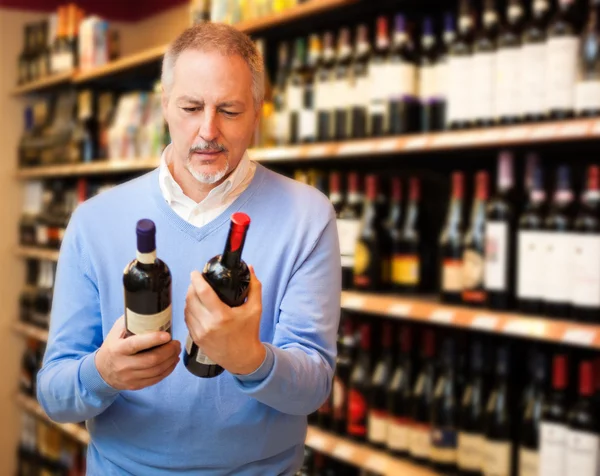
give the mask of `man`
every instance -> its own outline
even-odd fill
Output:
[[[60,423],[86,421],[92,438],[88,451],[88,474],[95,476],[118,475],[291,475],[301,464],[307,416],[318,408],[330,392],[335,357],[341,283],[338,240],[333,208],[323,194],[250,162],[246,153],[259,117],[264,90],[262,60],[248,37],[228,26],[205,23],[186,30],[170,47],[163,61],[163,110],[172,138],[158,169],[85,202],[74,212],[65,235],[58,265],[48,347],[38,379],[38,399],[49,416]],[[173,341],[163,332],[124,338],[122,273],[126,264],[135,256],[135,224],[139,218],[150,218],[156,223],[158,256],[168,264],[173,275]],[[199,272],[206,261],[223,250],[232,212],[245,211],[252,219],[242,258],[253,267],[247,303],[233,310],[222,303]],[[179,358],[188,332],[207,356],[227,370],[218,377],[204,380],[189,373]]]

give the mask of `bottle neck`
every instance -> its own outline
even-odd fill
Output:
[[[232,224],[230,228],[224,251],[222,255],[221,261],[224,266],[229,269],[233,269],[239,267],[241,263],[241,257],[245,240],[247,228],[246,228]]]
[[[137,249],[136,255],[137,261],[143,264],[154,264],[156,260],[157,256],[156,250],[155,250],[148,252],[141,252]]]

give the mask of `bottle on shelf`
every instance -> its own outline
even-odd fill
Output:
[[[540,427],[539,474],[546,476],[561,476],[568,474],[566,466],[567,420],[567,387],[568,383],[567,376],[567,361],[565,355],[556,355],[553,360],[552,389],[544,401],[542,412]]]
[[[303,107],[303,96],[305,85],[306,61],[306,42],[304,38],[298,38],[295,43],[294,54],[291,69],[286,88],[286,104],[289,117],[289,140],[291,144],[296,144],[300,143],[300,118]]]
[[[38,217],[42,209],[42,202],[44,191],[42,181],[30,181],[25,184],[24,199],[24,206],[23,213],[20,220],[19,227],[19,241],[21,246],[34,246],[39,244],[37,235]]]
[[[88,163],[94,160],[98,157],[98,146],[97,142],[98,136],[98,128],[97,115],[95,105],[95,98],[92,90],[87,89],[79,91],[77,99],[77,122],[74,128],[72,139],[72,145],[68,157],[68,161],[74,163]]]
[[[375,364],[369,394],[368,437],[369,443],[378,448],[382,449],[386,447],[389,423],[389,416],[386,398],[387,394],[387,389],[393,370],[393,355],[392,350],[393,328],[392,323],[388,321],[383,323],[381,337],[381,355],[379,361]]]
[[[366,441],[369,410],[368,403],[368,399],[372,367],[371,356],[371,325],[367,323],[360,323],[360,349],[354,366],[351,373],[348,398],[347,435],[352,438],[359,441]]]
[[[353,285],[353,275],[355,263],[355,256],[356,246],[361,229],[361,217],[363,213],[363,207],[364,199],[358,173],[354,172],[350,172],[347,176],[347,191],[345,204],[340,212],[337,224],[341,253],[342,275],[342,285],[345,290]]]
[[[333,95],[338,93],[334,89],[333,77],[335,65],[335,59],[334,38],[332,32],[326,32],[324,36],[323,45],[323,56],[315,75],[316,80],[315,89],[315,101],[317,112],[317,140],[320,142],[325,142],[333,140],[333,124],[334,116],[333,112],[334,106],[332,99]],[[282,70],[281,58],[280,63],[279,70]]]
[[[378,137],[387,134],[388,130],[388,97],[387,92],[389,88],[388,70],[389,66],[390,41],[387,17],[382,16],[377,19],[377,33],[375,46],[369,66],[369,104],[368,111],[369,121],[368,128],[371,136]]]
[[[339,435],[345,435],[347,430],[348,422],[348,411],[349,391],[351,374],[354,363],[357,346],[355,329],[354,324],[350,318],[346,315],[343,320],[342,325],[342,334],[338,342],[338,354],[336,364],[336,370],[334,375],[332,388],[333,414],[332,430]]]
[[[33,58],[33,26],[29,24],[24,26],[24,46],[18,61],[18,84],[21,85],[28,83],[31,79],[30,68]]]
[[[600,0],[589,0],[589,8],[588,19],[581,37],[578,58],[578,76],[575,94],[575,109],[576,115],[585,117],[596,116],[600,115]]]
[[[367,25],[362,24],[358,26],[356,33],[356,42],[354,56],[351,67],[351,84],[350,96],[344,98],[346,103],[350,105],[350,138],[355,139],[365,138],[368,132],[367,127],[367,111],[370,85],[369,82],[369,64],[371,57],[371,48],[369,40]]]
[[[38,367],[38,362],[39,342],[34,339],[28,339],[26,351],[24,353],[21,361],[21,365],[20,386],[19,384],[20,393],[27,396],[35,398],[36,394],[36,386]]]
[[[110,159],[109,146],[109,133],[110,129],[116,109],[115,104],[115,98],[114,93],[109,91],[99,94],[98,99],[98,114],[97,125],[98,129],[97,144],[97,159]]]
[[[460,172],[454,172],[452,175],[452,192],[445,225],[440,238],[441,272],[441,295],[442,301],[450,303],[461,303],[462,281],[463,231],[463,207],[464,185],[464,175]]]
[[[352,49],[350,41],[350,32],[348,28],[342,28],[339,34],[338,41],[338,48],[335,66],[334,81],[333,88],[336,92],[333,96],[333,108],[335,112],[334,125],[334,139],[338,141],[346,140],[350,138],[350,123],[349,110],[347,106],[349,97],[351,97],[352,91],[350,79],[351,75],[352,57]]]
[[[399,176],[391,178],[391,196],[389,209],[389,213],[384,225],[385,245],[385,257],[389,266],[389,270],[385,270],[383,273],[389,277],[391,283],[387,283],[389,288],[396,288],[400,286],[401,279],[399,267],[397,263],[399,255],[398,250],[402,235],[402,222],[403,218],[402,201],[402,182]]]
[[[404,217],[404,221],[398,235],[393,237],[392,242],[392,269],[391,273],[393,286],[395,290],[404,293],[415,293],[420,289],[421,283],[421,243],[419,227],[420,197],[420,183],[419,179],[415,177],[411,177],[409,181],[409,195]]]
[[[491,309],[506,310],[511,308],[513,304],[514,272],[514,258],[515,252],[514,239],[515,219],[516,215],[512,199],[513,187],[513,154],[505,151],[500,153],[498,161],[498,183],[496,195],[488,202],[485,232],[486,247],[485,258],[485,287],[487,294],[487,304]]]
[[[58,9],[57,30],[53,45],[52,44],[51,61],[51,74],[60,74],[69,71],[70,63],[68,36],[68,10],[66,6],[59,6]]]
[[[600,261],[600,168],[596,165],[590,165],[587,172],[587,188],[583,194],[581,202],[573,224],[573,259],[572,270],[573,274],[572,291],[573,317],[578,320],[591,323],[597,323],[600,315],[600,266],[597,265]]]
[[[241,257],[250,222],[250,217],[244,213],[238,212],[231,216],[230,228],[223,253],[215,256],[207,262],[203,270],[203,277],[213,289],[222,302],[231,307],[238,307],[244,303],[248,295],[250,282],[250,271],[246,263]],[[206,378],[216,377],[222,373],[224,369],[207,357],[188,334],[184,356],[184,363],[189,372],[199,377]]]
[[[31,323],[36,326],[45,329],[49,329],[50,316],[52,305],[53,290],[54,284],[55,268],[54,263],[47,261],[42,261],[40,267],[33,311],[31,315]]]
[[[463,275],[462,284],[462,300],[465,304],[477,306],[483,306],[486,302],[487,297],[484,285],[485,253],[485,235],[486,213],[486,205],[488,197],[488,174],[484,171],[479,171],[476,176],[475,182],[475,198],[473,202],[472,209],[470,226],[465,235],[463,247],[462,268]]]
[[[304,144],[316,142],[317,134],[317,106],[315,102],[315,80],[316,74],[321,62],[321,45],[318,35],[314,34],[310,36],[309,47],[309,52],[305,69],[304,86],[302,101],[302,107],[299,120],[299,141]]]
[[[40,270],[40,264],[38,260],[28,259],[27,262],[27,267],[26,282],[24,288],[21,293],[19,299],[19,318],[22,323],[33,323],[33,315],[35,307],[37,290],[35,285],[38,283]]]
[[[442,130],[444,126],[443,110],[444,104],[444,98],[442,92],[442,85],[438,81],[438,64],[440,60],[440,52],[434,29],[433,22],[431,17],[426,17],[423,22],[423,30],[421,38],[421,46],[419,66],[419,85],[418,89],[420,102],[421,118],[419,129],[423,132],[430,132]]]

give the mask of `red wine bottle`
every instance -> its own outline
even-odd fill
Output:
[[[248,215],[239,212],[232,215],[229,233],[223,253],[214,257],[207,262],[203,270],[203,277],[213,289],[223,303],[231,307],[238,307],[245,302],[249,290],[250,278],[250,272],[248,267],[241,257],[250,221]],[[184,364],[191,373],[199,377],[206,378],[216,377],[223,372],[223,368],[204,355],[201,350],[193,341],[190,335],[188,335],[184,357]]]
[[[389,417],[387,410],[386,399],[387,386],[393,370],[393,356],[391,348],[392,347],[393,329],[391,322],[384,322],[381,337],[382,353],[381,357],[375,366],[371,383],[369,395],[370,399],[369,409],[368,432],[368,439],[371,444],[379,448],[384,448],[386,444],[388,431]]]
[[[404,221],[397,240],[395,238],[393,244],[392,269],[393,284],[395,289],[403,293],[414,293],[418,291],[421,285],[421,244],[419,225],[419,218],[420,184],[419,179],[412,177],[409,183],[409,200],[406,209]]]
[[[389,89],[387,79],[390,44],[388,20],[384,15],[377,18],[377,33],[375,47],[369,66],[370,85],[369,94],[369,127],[370,135],[376,137],[387,134],[387,111],[389,99],[387,95]]]
[[[389,214],[385,223],[385,245],[387,248],[384,253],[388,259],[388,276],[390,280],[389,284],[390,288],[397,288],[399,285],[399,270],[396,258],[398,247],[401,239],[403,214],[402,207],[402,185],[400,177],[393,177],[391,181],[391,199],[389,209]]]
[[[343,321],[342,327],[343,331],[342,335],[338,342],[338,353],[332,391],[333,409],[333,419],[332,428],[334,432],[340,435],[345,435],[347,431],[347,427],[348,407],[350,379],[355,357],[357,346],[354,325],[351,319],[346,316]]]
[[[124,270],[123,281],[125,300],[125,323],[127,336],[144,334],[150,332],[165,331],[171,333],[172,319],[171,294],[172,280],[171,273],[167,265],[157,257],[156,248],[156,228],[154,222],[148,219],[142,219],[137,222],[136,230],[137,242],[137,257],[130,262]]]
[[[361,342],[359,355],[351,374],[349,389],[348,414],[347,421],[347,433],[350,437],[359,441],[365,441],[367,437],[367,427],[369,410],[368,405],[368,400],[372,367],[371,360],[371,328],[370,324],[364,323],[360,327],[360,334]]]
[[[351,68],[352,86],[352,94],[345,99],[350,105],[350,133],[352,139],[366,138],[367,134],[368,123],[367,118],[367,111],[369,92],[369,65],[371,54],[371,47],[369,41],[368,29],[366,25],[362,24],[357,27],[355,54]]]
[[[452,174],[452,194],[445,226],[440,238],[441,270],[441,293],[442,301],[450,303],[461,303],[462,281],[463,234],[463,210],[464,176],[459,171]]]
[[[340,141],[350,139],[350,117],[348,109],[348,95],[352,94],[351,84],[352,50],[350,36],[350,32],[348,28],[341,28],[338,38],[338,50],[333,77],[335,78],[332,89],[335,93],[332,99],[334,111],[334,139]]]

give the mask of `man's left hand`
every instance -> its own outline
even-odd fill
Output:
[[[223,303],[199,271],[192,272],[190,285],[186,296],[185,321],[193,341],[197,344],[205,355],[228,371],[233,374],[246,375],[252,373],[260,367],[266,355],[266,350],[259,337],[259,332],[262,310],[262,284],[257,278],[252,267],[250,267],[251,277],[248,296],[246,302],[241,306],[232,308]]]

